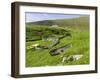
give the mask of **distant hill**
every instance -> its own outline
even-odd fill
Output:
[[[50,26],[54,24],[53,20],[43,20],[43,21],[31,22],[27,23],[29,24],[38,25],[45,25]]]
[[[66,26],[89,26],[89,17],[78,17],[80,18],[68,19],[55,20],[53,22],[60,26],[63,26],[61,25]]]
[[[60,27],[78,27],[79,29],[79,27],[83,29],[89,29],[89,17],[87,16],[82,16],[82,17],[71,19],[62,19],[50,20],[46,20],[34,22],[27,23],[27,24],[40,25],[50,26],[54,25],[58,25]]]

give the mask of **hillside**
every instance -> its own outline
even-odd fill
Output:
[[[71,19],[64,19],[50,20],[46,20],[34,22],[27,23],[27,24],[38,25],[42,25],[49,26],[56,25],[60,27],[68,27],[73,28],[71,27],[76,28],[78,28],[83,30],[86,29],[84,30],[88,29],[87,30],[89,29],[89,17],[87,16],[82,16],[82,17]]]
[[[89,17],[83,16],[82,17],[71,19],[65,19],[47,20],[34,22],[28,23],[26,23],[26,67],[33,67],[50,66],[57,66],[62,65],[60,66],[75,65],[79,65],[88,64],[90,63],[89,52],[90,51],[89,48],[90,48],[89,45]],[[65,57],[72,56],[74,55],[80,55],[84,56],[79,59],[74,61],[73,59],[69,60],[65,60],[63,63],[63,57],[60,56],[64,56]],[[55,56],[53,55],[56,54]],[[68,47],[69,45],[69,49]]]

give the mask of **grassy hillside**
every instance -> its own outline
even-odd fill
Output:
[[[85,64],[89,64],[89,18],[87,17],[79,17],[81,18],[72,19],[68,19],[52,20],[51,19],[50,24],[49,24],[49,20],[47,21],[46,22],[48,22],[48,24],[45,24],[45,20],[44,22],[43,20],[44,24],[40,24],[40,20],[39,22],[26,23],[26,67],[46,66],[50,66],[65,65],[76,65]],[[62,64],[62,60],[61,56],[64,55],[68,56],[70,55],[74,55],[76,54],[82,54],[83,56],[82,58],[76,61],[66,61],[63,63]],[[65,45],[66,44],[72,44],[72,47],[67,49],[65,49],[65,51],[60,53],[59,55],[53,56],[50,55],[50,51],[56,49]],[[57,40],[59,39],[59,43],[56,45],[47,49],[34,49],[32,46],[32,45],[39,44],[39,46],[49,46],[53,44]],[[60,39],[58,38],[62,36],[66,36]],[[55,27],[53,27],[51,26],[54,25],[59,25]],[[51,40],[44,40],[46,39],[53,39]]]
[[[83,17],[85,16],[73,19],[66,19],[58,20],[54,20],[54,23],[59,25],[60,26],[72,28],[77,29],[77,28],[83,30],[88,30],[89,26],[89,17],[87,16]]]
[[[89,16],[82,16],[82,17],[71,19],[63,19],[51,20],[47,20],[34,22],[29,23],[27,24],[37,25],[41,25],[48,26],[57,25],[61,27],[68,27],[74,29],[72,28],[76,29],[87,30],[89,29]]]
[[[53,28],[48,26],[38,25],[26,24],[26,41],[30,41],[34,40],[32,41],[37,40],[43,39],[41,38],[43,37],[51,35],[66,35],[70,33],[71,31],[62,27],[53,27]]]

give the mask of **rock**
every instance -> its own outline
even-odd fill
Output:
[[[58,48],[54,49],[50,51],[50,55],[54,56],[59,54],[63,52],[67,49],[72,47],[72,44],[69,44],[62,46]]]
[[[66,61],[67,59],[67,57],[65,55],[62,59],[62,63]]]
[[[83,55],[73,55],[71,56],[74,62],[75,61],[76,61],[83,57]]]
[[[62,63],[66,61],[76,61],[83,57],[83,55],[72,55],[68,56],[61,56],[62,60]]]

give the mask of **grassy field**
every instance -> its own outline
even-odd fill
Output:
[[[74,26],[73,25],[75,24],[68,26],[66,26],[61,23],[58,24],[58,27],[53,27],[45,25],[40,25],[26,24],[26,67],[32,67],[49,66],[66,65],[76,65],[85,64],[89,64],[89,30],[88,26],[89,27],[87,23],[89,22],[81,22],[80,25]],[[64,35],[67,37],[62,38],[59,42],[60,42],[60,43],[50,48],[46,49],[33,49],[32,46],[34,44],[38,44],[42,46],[48,46],[54,43],[51,39],[51,41],[47,40],[46,41],[41,38],[50,37],[52,37],[55,41],[55,37],[56,38],[60,36]],[[83,57],[76,61],[69,61],[62,63],[61,60],[61,55],[73,55],[75,54],[82,54],[83,56]],[[58,48],[66,44],[72,44],[72,47],[67,49],[63,52],[58,55],[54,56],[51,56],[49,52],[54,49]],[[74,21],[72,20],[67,20],[65,21],[71,24],[71,21]],[[68,37],[66,35],[68,35],[70,32],[71,36],[72,37]],[[57,25],[57,22],[60,22],[56,20],[55,21]],[[78,19],[75,20],[78,21]],[[62,26],[60,25],[62,24]],[[85,25],[82,25],[83,24]]]

